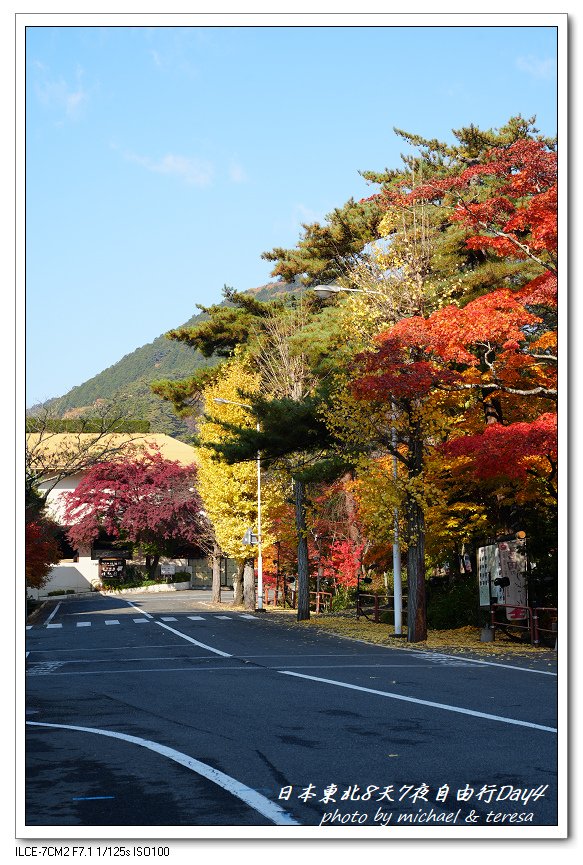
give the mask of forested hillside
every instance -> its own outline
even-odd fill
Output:
[[[62,396],[47,401],[44,406],[57,416],[72,418],[99,400],[119,402],[130,417],[149,421],[151,432],[162,432],[186,440],[191,434],[192,422],[177,417],[169,403],[151,392],[151,382],[161,379],[182,379],[191,375],[200,367],[214,365],[214,358],[204,358],[201,353],[178,342],[168,339],[163,333],[153,341],[124,356],[116,363]],[[274,282],[248,290],[260,299],[264,300],[277,294],[289,291],[291,287]],[[182,327],[188,327],[204,321],[207,316],[202,312],[192,316]],[[34,406],[28,413],[33,414],[40,406]]]

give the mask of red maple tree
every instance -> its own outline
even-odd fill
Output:
[[[450,219],[468,227],[467,248],[484,250],[506,258],[529,259],[544,271],[523,285],[512,288],[505,286],[475,299],[461,308],[452,304],[437,310],[426,318],[419,316],[404,319],[378,338],[378,353],[368,360],[364,376],[357,385],[361,395],[379,396],[383,388],[386,395],[422,398],[434,388],[473,392],[482,401],[486,422],[512,423],[515,432],[488,434],[487,444],[482,449],[472,431],[472,446],[486,458],[495,439],[501,446],[498,470],[503,471],[506,463],[511,474],[528,440],[531,450],[539,441],[543,457],[549,452],[548,441],[538,435],[557,399],[557,347],[556,324],[557,286],[557,155],[539,141],[528,139],[490,150],[482,164],[473,165],[458,174],[390,194],[390,201],[404,207],[420,200],[451,208]],[[472,461],[479,473],[479,459]]]
[[[491,150],[483,162],[448,177],[431,180],[412,189],[404,187],[383,193],[387,206],[407,208],[421,201],[449,209],[449,218],[468,227],[467,247],[513,260],[528,260],[539,272],[522,286],[510,283],[461,306],[450,304],[428,315],[405,318],[377,337],[375,351],[360,358],[361,372],[353,381],[353,394],[360,400],[387,404],[414,419],[436,390],[468,395],[470,401],[459,403],[458,413],[472,421],[466,428],[458,421],[456,441],[445,445],[451,455],[472,455],[466,468],[476,477],[497,475],[515,479],[546,462],[547,482],[552,488],[556,472],[556,428],[554,407],[557,397],[556,305],[557,301],[557,156],[539,141],[521,140],[510,146]],[[406,502],[410,536],[416,539],[417,561],[408,552],[409,594],[414,601],[418,624],[409,623],[409,640],[424,639],[423,549],[424,515],[412,496]],[[394,454],[406,465],[410,479],[420,478],[428,442],[420,427],[410,421],[402,449]],[[484,428],[476,430],[475,405],[482,405]]]
[[[27,586],[38,589],[44,586],[52,566],[58,562],[62,555],[59,544],[55,537],[55,533],[58,528],[53,522],[41,515],[37,515],[25,523],[25,573]]]
[[[87,545],[98,538],[101,532],[119,540],[138,544],[151,559],[149,571],[153,574],[161,555],[174,556],[179,548],[186,546],[207,547],[211,537],[210,527],[203,509],[202,501],[196,489],[196,470],[195,466],[183,467],[178,463],[165,459],[155,448],[149,452],[130,459],[98,463],[90,469],[73,492],[66,494],[64,518],[68,526],[68,537],[73,547]]]

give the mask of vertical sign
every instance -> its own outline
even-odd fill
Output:
[[[500,598],[501,587],[495,586],[493,581],[500,576],[500,566],[498,546],[494,544],[478,548],[478,571],[479,585],[480,607],[489,607],[491,602],[491,596],[496,596],[499,603],[505,603]]]
[[[520,620],[527,617],[527,610],[522,608],[527,606],[527,584],[526,561],[524,542],[516,540],[502,542],[498,544],[500,563],[501,576],[509,579],[509,584],[505,589],[505,604],[514,605],[507,608],[506,613],[508,621]]]

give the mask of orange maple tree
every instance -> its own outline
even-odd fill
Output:
[[[551,495],[556,493],[557,429],[556,425],[557,371],[556,307],[557,303],[557,155],[538,141],[526,140],[490,151],[483,162],[453,175],[408,189],[404,187],[382,193],[387,205],[407,208],[420,201],[449,209],[449,219],[468,227],[467,247],[508,259],[528,260],[533,271],[523,285],[506,284],[463,305],[451,304],[436,310],[431,315],[407,317],[376,337],[375,350],[359,357],[360,373],[351,385],[356,399],[379,404],[382,400],[410,418],[403,448],[394,454],[406,464],[410,477],[421,478],[428,447],[442,448],[443,456],[466,456],[463,469],[475,479],[495,477],[518,480],[526,471],[542,474]],[[411,542],[409,546],[409,594],[420,621],[415,639],[422,639],[423,573],[421,539],[424,533],[424,513],[418,494],[407,499],[410,538],[416,539],[417,559],[411,562]],[[423,409],[437,392],[459,395],[455,410],[459,416],[450,441],[428,440],[421,423]]]

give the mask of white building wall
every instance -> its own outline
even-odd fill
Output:
[[[35,599],[44,598],[54,591],[72,590],[76,592],[89,592],[99,581],[99,562],[91,559],[91,552],[89,548],[79,550],[79,561],[64,560],[53,566],[45,586],[41,589],[27,588],[29,595]],[[39,490],[42,494],[49,490],[47,497],[47,512],[59,524],[63,525],[63,511],[64,507],[63,494],[76,489],[84,473],[78,473],[61,480],[51,489],[52,483],[50,479],[39,484]]]
[[[63,560],[52,567],[46,585],[41,589],[27,588],[27,592],[33,599],[46,598],[51,592],[72,590],[77,593],[91,591],[93,587],[99,584],[99,561],[91,559],[91,548],[79,549],[79,561]],[[39,490],[42,494],[49,490],[47,497],[47,510],[50,516],[59,524],[63,525],[63,515],[64,507],[63,494],[76,489],[84,474],[82,472],[59,481],[51,490],[51,483],[50,479],[39,484]],[[177,571],[182,570],[190,570],[187,559],[169,559],[163,558],[161,562],[175,563]]]
[[[83,473],[78,473],[74,475],[61,480],[52,488],[52,482],[49,480],[39,483],[39,491],[44,494],[48,488],[47,503],[47,510],[50,516],[58,523],[63,524],[63,515],[64,505],[63,494],[72,491],[77,487],[83,476]]]

